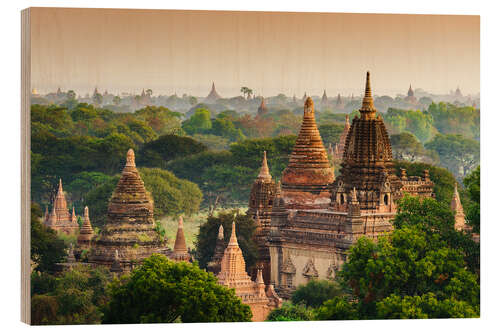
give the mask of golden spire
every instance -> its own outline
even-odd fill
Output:
[[[309,115],[315,116],[314,115],[314,105],[313,101],[311,97],[307,97],[304,104],[304,116]]]
[[[271,181],[272,178],[269,172],[269,170],[267,162],[267,155],[266,151],[264,151],[261,169],[259,175],[258,174],[258,179],[267,181]]]
[[[131,148],[130,148],[127,153],[126,160],[126,164],[125,166],[135,167],[136,166],[135,161],[135,154],[133,149]]]
[[[365,93],[362,103],[362,107],[359,111],[361,112],[362,118],[366,119],[367,118],[374,118],[374,117],[376,110],[374,106],[371,88],[370,76],[370,72],[368,71],[366,76],[366,80]]]
[[[228,248],[230,246],[234,246],[239,247],[236,235],[235,227],[235,223],[233,220],[232,225],[232,229],[230,239],[228,244]]]

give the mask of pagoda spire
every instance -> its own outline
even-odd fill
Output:
[[[362,106],[360,110],[359,110],[363,119],[371,119],[375,118],[375,116],[376,110],[374,106],[371,87],[370,76],[370,72],[368,71],[366,75],[366,79],[365,94],[362,102]]]
[[[224,235],[224,229],[222,223],[219,228],[218,235],[217,239],[220,240],[222,239],[223,241]]]
[[[235,223],[233,220],[232,225],[232,229],[230,239],[228,245],[228,247],[239,247],[236,235],[235,227]]]
[[[183,220],[182,216],[180,216],[178,222],[178,228],[173,251],[177,254],[187,254],[187,249],[186,242],[184,234],[183,225]]]
[[[257,178],[259,179],[257,180],[267,181],[271,181],[272,179],[271,174],[270,176],[267,160],[267,154],[265,150],[264,152],[262,162],[262,164],[260,172]]]

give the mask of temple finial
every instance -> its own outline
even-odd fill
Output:
[[[84,211],[84,218],[89,218],[89,211],[88,206],[85,206]]]
[[[238,246],[238,242],[237,240],[235,228],[235,223],[233,219],[232,225],[232,229],[230,239],[228,245],[229,246]]]
[[[130,148],[127,153],[126,162],[126,166],[136,167],[135,160],[135,154],[133,149],[131,148]]]
[[[313,101],[311,97],[307,97],[304,104],[304,115],[314,115],[314,105]]]
[[[271,180],[272,178],[269,172],[269,170],[267,160],[267,154],[265,150],[264,152],[262,162],[262,164],[260,172],[258,176],[258,179],[265,180]]]
[[[376,110],[374,106],[371,87],[370,76],[370,72],[368,71],[366,75],[366,80],[365,93],[360,111],[362,115],[366,114],[370,114],[373,118]]]
[[[224,231],[222,223],[219,228],[218,235],[217,239],[218,238],[219,239],[223,239],[224,237]]]

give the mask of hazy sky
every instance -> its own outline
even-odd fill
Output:
[[[43,93],[57,89],[73,89],[82,95],[96,88],[114,93],[125,91],[138,93],[144,88],[151,88],[154,94],[186,93],[201,96],[207,95],[213,80],[222,97],[238,95],[241,86],[253,88],[255,93],[267,96],[283,93],[300,97],[306,92],[310,95],[321,95],[324,88],[331,98],[338,93],[359,95],[363,92],[365,71],[370,69],[372,76],[372,87],[376,95],[406,93],[409,85],[435,93],[445,93],[459,86],[464,94],[479,93],[479,16],[407,15],[243,12],[85,9],[33,8],[31,15],[32,25],[32,87]]]

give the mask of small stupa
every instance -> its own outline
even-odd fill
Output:
[[[91,245],[91,241],[94,235],[94,232],[90,222],[88,206],[85,206],[84,211],[84,216],[82,225],[77,239],[77,243],[78,247],[83,248],[89,248]]]
[[[210,103],[212,103],[222,98],[218,93],[216,90],[214,81],[212,84],[211,90],[207,97],[205,98],[205,102]]]
[[[173,252],[169,256],[169,258],[175,261],[185,261],[187,262],[191,260],[191,257],[188,251],[185,238],[183,226],[183,219],[181,215],[178,220],[178,226],[176,238],[175,240]]]
[[[109,201],[107,215],[107,220],[99,237],[92,249],[89,258],[89,262],[95,265],[111,266],[115,259],[115,249],[120,251],[120,263],[125,272],[130,270],[152,254],[164,251],[167,243],[156,230],[153,213],[154,209],[153,199],[146,189],[135,164],[135,155],[133,149],[128,149],[126,163],[119,181]]]

